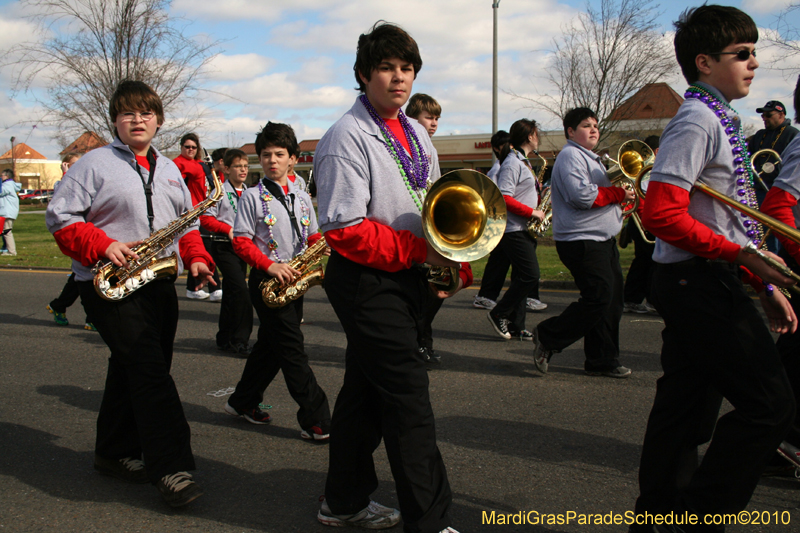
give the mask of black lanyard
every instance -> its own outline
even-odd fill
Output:
[[[153,148],[151,146],[147,153],[147,159],[149,166],[149,176],[147,182],[141,172],[141,166],[136,162],[137,167],[144,189],[147,207],[147,213],[150,232],[152,234],[154,231],[154,214],[152,201],[153,191],[152,187],[156,165],[156,160]]]

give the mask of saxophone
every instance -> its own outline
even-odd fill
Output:
[[[206,151],[206,161],[211,166],[215,189],[212,195],[164,227],[154,232],[143,242],[132,249],[140,258],[136,260],[129,259],[127,266],[118,267],[108,260],[100,260],[93,269],[94,277],[93,282],[96,292],[104,299],[114,301],[123,299],[139,288],[156,279],[177,275],[178,269],[177,254],[174,252],[166,257],[158,258],[159,254],[170,246],[178,235],[182,233],[190,226],[209,208],[220,200],[224,194],[222,184],[213,169],[210,158]]]
[[[528,222],[527,229],[530,236],[535,238],[543,236],[549,228],[552,222],[551,190],[548,186],[543,192],[539,203],[536,209],[544,212],[544,218],[540,220],[533,218]],[[541,160],[542,164],[536,178],[541,186],[547,166],[547,160],[539,154],[535,149],[533,153]]]
[[[259,286],[262,294],[262,298],[267,307],[274,308],[282,307],[304,295],[311,287],[322,284],[324,279],[323,268],[319,263],[327,247],[326,241],[323,236],[313,245],[309,247],[306,251],[292,259],[287,265],[301,272],[300,276],[291,283],[281,286],[277,278],[273,277],[262,281]]]

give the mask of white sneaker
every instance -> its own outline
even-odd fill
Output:
[[[478,309],[482,309],[491,310],[496,306],[496,302],[488,298],[479,296],[475,296],[473,302],[473,307]]]
[[[460,533],[451,527],[449,527],[445,529],[440,531],[439,533]]]
[[[208,297],[209,301],[214,302],[218,302],[222,300],[223,290],[219,289],[214,291]]]
[[[352,515],[337,515],[333,514],[328,505],[327,500],[323,500],[320,507],[317,518],[320,523],[329,526],[340,527],[346,525],[360,527],[368,529],[386,529],[395,526],[400,520],[400,511],[383,506],[373,501],[365,508],[359,512]]]
[[[201,290],[193,291],[191,291],[187,290],[186,295],[187,298],[201,300],[209,298],[210,295],[206,292]]]
[[[532,311],[541,311],[547,309],[548,304],[544,303],[537,299],[531,298],[527,298],[526,309]]]

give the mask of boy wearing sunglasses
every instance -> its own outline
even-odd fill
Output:
[[[729,102],[747,96],[758,64],[754,51],[759,32],[751,17],[733,7],[706,5],[685,11],[676,24],[675,51],[689,88],[679,111],[663,132],[659,154],[652,172],[643,217],[646,228],[657,237],[654,257],[656,267],[652,287],[653,303],[665,321],[661,359],[663,369],[645,434],[639,474],[640,495],[636,503],[637,522],[630,531],[654,531],[653,523],[644,521],[646,514],[674,513],[676,524],[655,526],[655,532],[723,531],[725,527],[705,524],[712,514],[738,513],[747,506],[764,467],[788,430],[796,410],[793,395],[770,333],[742,283],[743,278],[755,288],[774,332],[795,331],[798,322],[785,297],[768,283],[786,286],[792,282],[744,250],[745,245],[761,238],[760,224],[702,193],[690,195],[691,188],[701,182],[740,203],[757,207],[749,161],[739,115]],[[717,420],[722,398],[727,399],[735,408]],[[698,468],[697,445],[712,441]]]

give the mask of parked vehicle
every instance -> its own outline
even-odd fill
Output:
[[[45,196],[49,193],[50,197],[52,197],[53,189],[37,189],[27,194],[20,194],[20,199],[36,199],[39,197]]]

